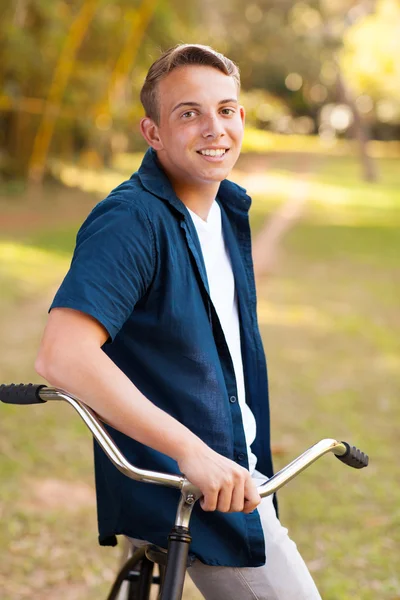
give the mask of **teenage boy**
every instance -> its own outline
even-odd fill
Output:
[[[115,441],[130,461],[142,468],[185,474],[205,495],[195,508],[191,519],[192,551],[198,559],[188,571],[206,599],[312,600],[320,598],[304,562],[276,516],[270,497],[260,501],[256,485],[272,474],[267,377],[265,361],[256,315],[256,296],[252,266],[248,211],[251,201],[242,188],[226,180],[239,155],[244,131],[244,108],[237,102],[240,83],[237,65],[211,48],[198,45],[181,45],[164,53],[150,68],[140,96],[146,113],[140,130],[150,147],[139,170],[95,207],[79,231],[71,267],[53,302],[36,364],[37,371],[53,385],[66,389],[93,408],[108,425]],[[96,446],[95,457],[100,544],[114,544],[116,533],[165,546],[178,503],[175,490],[141,484],[124,477]]]

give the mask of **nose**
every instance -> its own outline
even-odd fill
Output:
[[[221,137],[225,134],[223,124],[220,119],[218,115],[213,114],[209,114],[204,116],[204,125],[202,134],[204,138],[208,138],[217,139]]]

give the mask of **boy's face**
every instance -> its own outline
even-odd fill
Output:
[[[158,83],[158,96],[160,115],[159,126],[147,118],[142,120],[142,132],[147,132],[146,139],[156,151],[163,167],[172,180],[194,186],[219,182],[226,178],[239,156],[244,131],[244,109],[238,104],[236,83],[233,78],[212,67],[191,65],[176,68]]]

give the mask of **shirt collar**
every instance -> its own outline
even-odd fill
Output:
[[[138,172],[139,177],[144,188],[152,194],[166,200],[182,217],[186,218],[188,213],[184,204],[176,195],[168,178],[160,164],[154,149],[148,148]],[[223,180],[220,185],[218,193],[218,198],[224,206],[240,213],[247,213],[251,204],[251,200],[244,188],[227,180]]]

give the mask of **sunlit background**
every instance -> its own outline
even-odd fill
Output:
[[[400,339],[400,5],[398,0],[256,0],[183,1],[179,0],[3,0],[0,9],[0,274],[1,382],[40,381],[32,366],[51,299],[69,265],[77,229],[94,204],[138,168],[146,146],[137,128],[142,111],[138,95],[148,68],[162,51],[180,42],[208,43],[238,63],[242,79],[241,99],[247,111],[245,143],[231,178],[247,188],[254,199],[251,214],[258,295],[258,312],[270,373],[273,450],[277,469],[322,437],[347,439],[372,455],[369,469],[356,473],[328,456],[280,493],[281,519],[290,530],[326,600],[395,600],[400,598],[400,470],[396,454],[399,447]],[[97,547],[91,441],[82,423],[64,406],[13,407],[0,405],[0,595],[3,600],[87,600],[105,598],[119,561],[119,549]],[[189,583],[185,599],[201,598]]]

